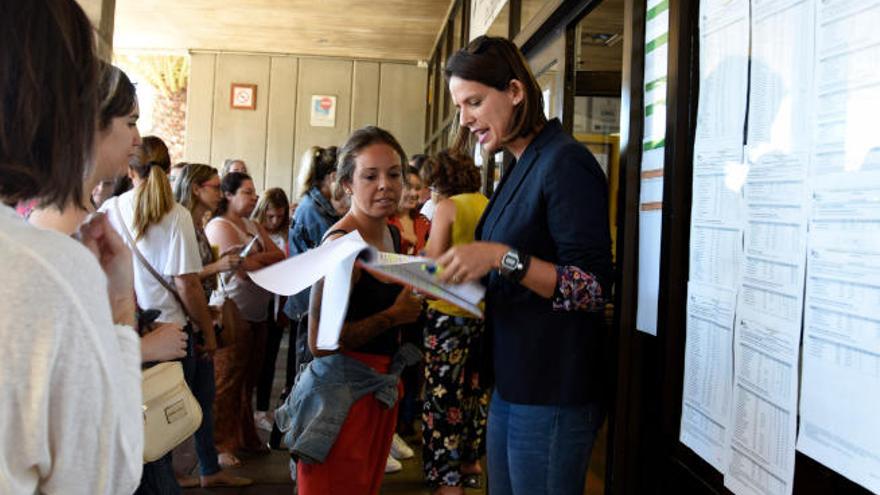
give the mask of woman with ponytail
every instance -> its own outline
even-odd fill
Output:
[[[105,202],[101,209],[132,250],[138,250],[150,268],[135,253],[133,261],[135,293],[139,308],[160,310],[159,323],[174,323],[183,326],[190,332],[189,350],[183,364],[187,380],[195,395],[204,403],[207,385],[193,381],[205,374],[199,372],[202,362],[211,360],[216,347],[213,323],[199,277],[202,265],[192,216],[187,209],[175,202],[167,175],[170,165],[167,148],[160,138],[149,136],[143,139],[138,159],[129,163],[129,175],[135,188]],[[138,493],[163,493],[180,490],[172,469],[170,455],[144,466],[144,476]],[[212,466],[200,455],[203,473],[220,467]],[[210,425],[210,406],[203,413]],[[164,284],[153,275],[151,269],[164,279]],[[172,293],[166,286],[173,288],[177,294]]]

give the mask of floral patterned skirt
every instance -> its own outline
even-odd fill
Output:
[[[481,387],[479,376],[479,341],[485,327],[483,320],[447,315],[429,308],[425,330],[425,401],[423,407],[423,459],[426,478],[430,485],[461,486],[460,464],[478,461],[485,454],[485,436],[490,390]]]

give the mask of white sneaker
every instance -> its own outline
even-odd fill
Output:
[[[273,424],[271,419],[266,411],[256,411],[254,414],[254,419],[256,427],[263,430],[271,432]]]
[[[393,436],[390,453],[391,457],[398,460],[409,459],[414,457],[414,451],[396,432]]]
[[[401,471],[403,467],[401,463],[390,455],[386,459],[385,474],[394,473]]]

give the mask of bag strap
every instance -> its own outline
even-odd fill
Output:
[[[321,244],[322,244],[331,236],[338,234],[342,234],[344,235],[349,233],[350,232],[343,229],[334,229],[336,230],[329,231],[324,234],[321,240]]]
[[[182,299],[176,289],[163,277],[153,268],[149,262],[139,250],[135,241],[132,237],[131,233],[127,225],[123,219],[119,206],[118,196],[114,203],[114,209],[122,231],[129,243],[132,251],[140,262],[147,270],[164,288],[170,292],[188,319],[192,319]]]
[[[400,231],[394,225],[388,224],[389,233],[392,239],[392,244],[395,252],[400,254],[401,250],[401,238]],[[321,243],[325,242],[329,237],[338,234],[347,234],[351,232],[343,229],[336,229],[331,231],[326,232],[323,237]]]
[[[392,240],[393,247],[396,253],[401,253],[402,250],[401,245],[401,237],[400,230],[394,225],[388,223],[388,226]]]

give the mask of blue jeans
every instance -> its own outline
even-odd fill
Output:
[[[220,471],[217,451],[214,440],[212,410],[215,397],[215,383],[213,359],[207,359],[190,350],[187,356],[182,362],[186,381],[201,407],[203,415],[202,423],[194,435],[196,451],[202,476],[209,476]]]
[[[493,495],[579,495],[583,493],[587,469],[593,444],[604,417],[603,408],[597,404],[579,406],[527,405],[510,403],[502,399],[496,390],[493,394],[489,410],[487,440],[489,492]]]
[[[171,452],[153,462],[144,464],[141,481],[133,495],[180,495],[181,489],[177,481],[173,470]]]

